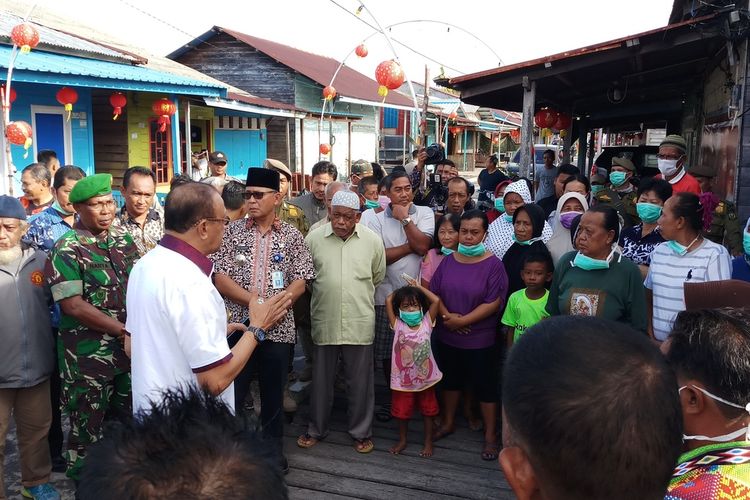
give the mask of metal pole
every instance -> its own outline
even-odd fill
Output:
[[[191,131],[191,112],[190,101],[186,99],[185,114],[185,139],[186,137],[185,146],[186,170],[184,173],[190,176],[192,175],[192,154]]]
[[[468,128],[464,127],[463,132],[462,142],[463,158],[462,171],[466,171],[467,151],[467,129]]]
[[[287,167],[296,169],[291,164],[291,148],[290,133],[289,118],[286,118],[285,121],[286,143],[287,163]]]
[[[521,177],[530,178],[533,180],[533,167],[534,169],[532,152],[533,144],[534,112],[535,106],[535,94],[536,86],[534,81],[529,81],[528,77],[523,77],[523,105],[521,135],[519,172]]]

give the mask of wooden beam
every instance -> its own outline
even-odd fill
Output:
[[[521,129],[520,159],[519,172],[521,177],[532,178],[530,175],[534,168],[534,163],[532,153],[535,104],[536,82],[527,77],[523,77],[523,86],[524,90],[523,97],[523,111]]]

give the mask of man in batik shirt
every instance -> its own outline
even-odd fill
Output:
[[[97,174],[80,180],[70,193],[70,200],[79,216],[73,228],[56,243],[50,255],[45,271],[54,299],[60,306],[62,313],[59,328],[58,353],[62,383],[62,402],[70,418],[71,430],[69,435],[66,456],[68,468],[67,475],[75,480],[79,479],[87,447],[101,437],[103,422],[106,416],[130,411],[130,364],[124,345],[127,339],[125,329],[125,297],[128,275],[140,254],[130,234],[121,228],[111,226],[115,213],[115,203],[111,195],[111,174]]]
[[[115,220],[113,225],[120,225],[130,233],[139,249],[141,255],[154,248],[164,235],[164,227],[163,214],[155,208],[159,204],[154,202],[155,198],[156,178],[153,171],[144,167],[132,167],[127,169],[123,177],[123,193],[125,204]]]

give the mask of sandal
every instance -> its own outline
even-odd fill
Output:
[[[371,438],[365,438],[363,439],[355,439],[354,447],[357,452],[363,454],[370,453],[374,449],[374,445]]]
[[[482,460],[489,461],[497,460],[499,453],[499,447],[497,443],[485,443],[484,449],[481,454]]]
[[[380,422],[388,422],[392,420],[391,404],[383,404],[375,413],[375,418]]]
[[[318,439],[313,437],[310,434],[306,433],[299,436],[297,440],[298,447],[307,449],[312,447],[320,441]]]

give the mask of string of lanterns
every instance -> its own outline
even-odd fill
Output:
[[[541,129],[550,129],[558,131],[561,137],[565,137],[572,122],[572,117],[568,114],[563,112],[559,112],[551,108],[544,107],[537,111],[534,117],[535,124]]]

